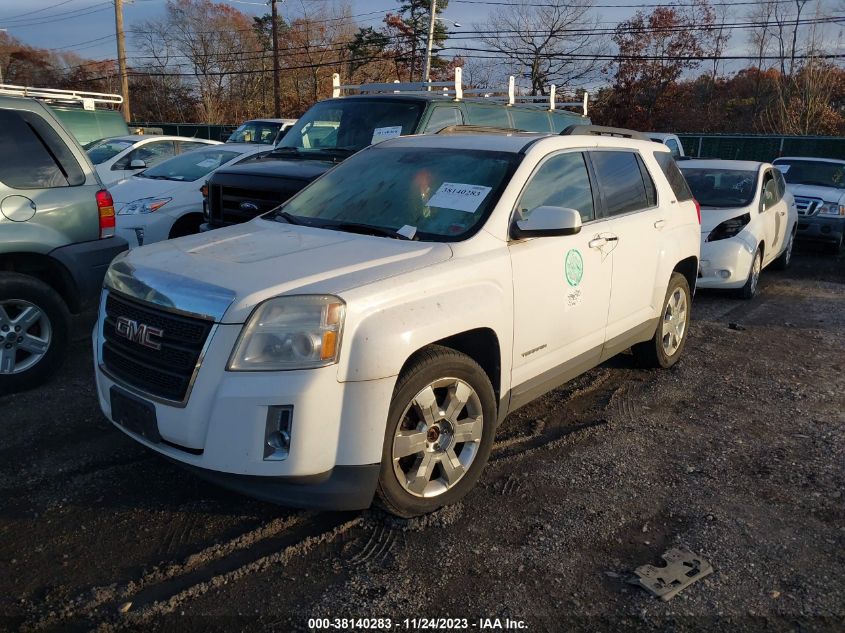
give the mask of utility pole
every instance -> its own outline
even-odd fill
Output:
[[[430,0],[430,16],[425,64],[425,68],[423,80],[426,82],[430,81],[430,76],[431,60],[436,18],[436,0]]]
[[[278,42],[277,10],[276,5],[277,0],[271,0],[272,32],[273,60],[273,76],[274,98],[274,118],[281,118],[280,88]]]
[[[123,104],[122,108],[124,117],[128,124],[131,120],[131,114],[129,98],[128,79],[126,67],[125,42],[123,19],[123,0],[114,0],[115,10],[117,45],[118,61],[121,84],[121,92],[123,99]]]

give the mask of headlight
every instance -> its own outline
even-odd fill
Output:
[[[151,213],[157,210],[173,199],[172,198],[147,198],[136,200],[127,204],[118,211],[118,215],[130,215]]]
[[[230,360],[228,369],[232,371],[272,371],[313,368],[329,365],[337,361],[345,312],[345,303],[336,296],[313,295],[275,297],[264,302],[254,311],[240,335]]]
[[[740,216],[725,221],[716,226],[707,237],[705,241],[710,242],[730,238],[736,236],[750,221],[750,214],[747,213]]]
[[[845,216],[845,205],[841,205],[837,203],[823,203],[818,210],[818,215],[835,216]]]

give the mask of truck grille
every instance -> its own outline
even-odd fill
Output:
[[[822,203],[822,199],[795,196],[796,207],[798,215],[803,216],[810,216],[815,215]]]
[[[102,361],[105,369],[114,377],[148,394],[169,400],[180,402],[185,399],[196,370],[200,355],[213,324],[208,320],[174,314],[149,304],[137,302],[114,293],[109,293],[106,303],[103,333]],[[159,350],[137,341],[143,336],[128,337],[117,332],[117,321],[122,318],[133,323],[137,333],[141,325],[163,332],[153,338],[153,345],[161,345]]]
[[[282,190],[266,190],[237,188],[224,185],[212,185],[209,193],[210,221],[212,225],[221,226],[245,222],[276,207],[290,197],[297,190],[290,190],[286,188]],[[250,208],[251,204],[256,208]]]

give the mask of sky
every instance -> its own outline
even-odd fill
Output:
[[[0,0],[0,28],[29,45],[75,52],[84,57],[94,59],[112,59],[116,57],[114,10],[112,0]],[[385,12],[397,9],[400,2],[396,0],[280,0],[278,6],[283,17],[291,19],[313,11],[321,5],[348,5],[359,24],[380,27]],[[448,7],[441,15],[450,21],[459,23],[461,27],[449,26],[452,31],[466,30],[486,21],[496,4],[463,0],[451,0]],[[594,0],[595,9],[605,28],[611,28],[636,12],[638,6],[655,4],[655,0]],[[163,15],[166,0],[124,0],[124,20],[127,31],[146,20]],[[269,12],[269,6],[260,0],[219,0],[249,15],[261,15]],[[746,54],[747,33],[735,29],[726,54]],[[842,26],[833,26],[828,35],[826,45],[830,52],[841,51]],[[845,3],[840,0],[823,0],[823,5],[836,14],[845,14]],[[745,7],[738,5],[733,8],[732,20],[742,19]],[[127,41],[127,54],[130,64],[135,47],[129,35]]]

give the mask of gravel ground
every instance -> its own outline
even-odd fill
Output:
[[[805,247],[787,273],[764,271],[759,298],[747,303],[719,293],[698,293],[686,356],[675,369],[662,372],[637,369],[624,354],[510,416],[501,427],[491,461],[476,489],[460,504],[419,519],[401,522],[375,510],[358,513],[321,513],[290,510],[240,497],[202,482],[126,439],[101,416],[93,393],[89,344],[81,339],[57,379],[39,390],[0,399],[3,439],[0,450],[0,625],[10,630],[307,630],[309,617],[390,617],[405,630],[404,619],[445,616],[468,619],[468,629],[481,629],[486,617],[523,621],[530,630],[688,630],[845,631],[845,259]],[[687,547],[711,562],[715,572],[665,603],[627,582],[635,566],[660,563],[660,555],[673,546]]]

